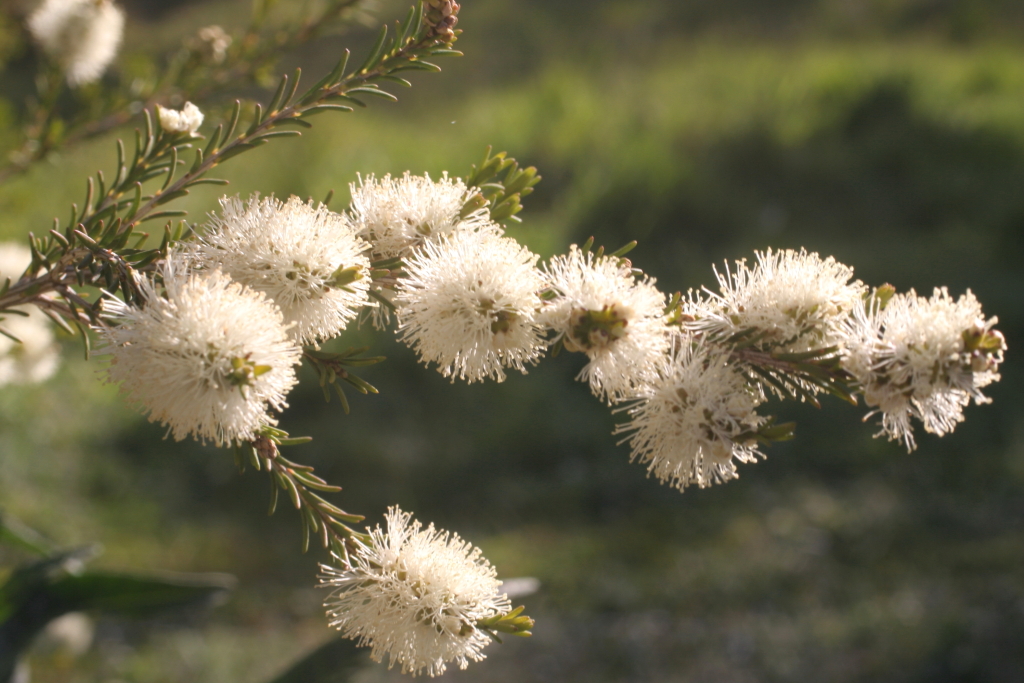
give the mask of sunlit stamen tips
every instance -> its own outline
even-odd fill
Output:
[[[492,228],[487,212],[483,209],[463,216],[463,209],[476,191],[467,187],[462,180],[450,178],[445,174],[435,182],[429,175],[417,176],[405,173],[401,178],[366,176],[350,186],[352,197],[350,217],[360,236],[372,245],[374,259],[381,260],[405,257],[428,239],[441,237],[457,230],[475,230]]]
[[[512,610],[495,572],[479,550],[455,535],[422,524],[396,507],[388,510],[386,531],[378,527],[370,531],[368,542],[358,544],[347,566],[322,565],[321,585],[336,588],[326,603],[331,626],[340,630],[344,636],[371,647],[371,657],[377,662],[388,656],[389,666],[400,665],[403,673],[441,675],[451,661],[464,670],[470,661],[480,661],[493,632],[526,634],[533,621]]]
[[[737,261],[734,268],[717,274],[721,291],[709,292],[706,299],[692,297],[682,308],[692,320],[683,324],[689,329],[710,335],[720,340],[741,340],[764,350],[796,353],[836,345],[841,338],[843,322],[854,308],[863,305],[867,288],[859,281],[852,281],[853,270],[830,257],[822,259],[818,254],[791,250],[757,252],[757,264],[750,268],[745,261]],[[879,297],[889,293],[879,289]]]
[[[314,343],[336,337],[369,301],[370,271],[366,252],[370,246],[358,238],[346,217],[329,211],[326,207],[292,197],[286,202],[254,195],[246,204],[237,198],[222,198],[220,215],[212,215],[196,251],[196,265],[207,269],[219,268],[246,286],[265,293],[280,307],[287,322],[292,323],[291,333],[300,343]]]
[[[648,473],[681,490],[690,485],[704,487],[738,477],[736,462],[752,462],[764,455],[756,448],[758,441],[777,440],[786,436],[754,411],[761,401],[759,392],[749,387],[743,375],[729,363],[728,358],[681,335],[673,352],[665,357],[657,369],[657,377],[638,392],[639,398],[623,407],[631,419],[615,432],[630,435],[625,438],[632,448],[632,459],[648,465]]]
[[[553,257],[546,267],[540,319],[553,330],[566,349],[585,353],[590,361],[581,372],[581,378],[589,383],[593,393],[611,402],[626,397],[652,376],[654,367],[668,349],[668,329],[665,318],[665,296],[655,288],[653,279],[637,277],[629,264],[614,256],[596,256],[573,245],[567,255]]]
[[[954,301],[943,287],[935,290],[931,298],[918,297],[914,291],[892,297],[884,309],[877,305],[857,310],[847,324],[848,336],[842,364],[858,381],[866,403],[882,416],[882,433],[902,442],[911,450],[916,446],[910,418],[919,418],[927,432],[942,435],[952,431],[963,418],[963,409],[972,399],[977,403],[989,402],[980,389],[1001,378],[997,371],[1006,348],[1004,336],[992,328],[998,319],[984,319],[980,304],[970,292]]]
[[[535,313],[540,304],[537,294],[544,284],[535,266],[539,257],[509,238],[501,237],[494,231],[459,231],[448,237],[426,243],[406,262],[407,277],[400,280],[400,290],[395,299],[403,339],[418,352],[423,363],[438,363],[443,374],[472,382],[490,378],[501,381],[505,378],[504,368],[513,368],[525,373],[527,364],[535,363],[546,347]]]
[[[277,423],[270,411],[284,409],[286,396],[296,382],[295,370],[301,352],[288,337],[280,311],[262,295],[234,282],[219,271],[204,274],[186,273],[173,254],[160,271],[162,287],[149,278],[138,283],[146,304],[142,309],[112,298],[104,301],[103,311],[113,324],[101,329],[111,361],[107,371],[110,381],[120,383],[122,391],[148,411],[150,419],[168,426],[173,437],[179,440],[189,436],[220,445],[254,439],[263,427]]]

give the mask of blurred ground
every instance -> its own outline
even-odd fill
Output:
[[[310,373],[282,425],[316,440],[292,454],[346,489],[335,500],[375,522],[395,503],[477,542],[504,576],[537,576],[544,588],[525,602],[538,623],[535,638],[490,648],[488,661],[448,677],[468,681],[813,681],[919,683],[1024,681],[1024,405],[1016,344],[1024,331],[1024,9],[1009,0],[862,2],[852,0],[571,2],[493,0],[463,5],[459,46],[467,56],[416,82],[400,103],[333,119],[322,117],[299,143],[265,147],[225,170],[233,192],[323,197],[333,187],[339,209],[357,172],[467,172],[489,143],[540,169],[544,179],[512,234],[546,256],[593,235],[609,248],[639,238],[632,260],[671,290],[712,283],[711,263],[751,256],[753,248],[805,246],[852,264],[867,283],[975,292],[1009,339],[1010,355],[992,405],[967,409],[967,422],[943,440],[926,435],[913,455],[873,438],[859,408],[782,406],[780,415],[799,420],[798,437],[724,487],[678,493],[647,479],[610,434],[616,420],[573,379],[580,362],[563,356],[501,385],[451,385],[384,334],[356,331],[344,343],[371,345],[390,360],[366,373],[382,395],[352,398],[352,415],[324,403]],[[41,651],[33,662],[36,681],[259,683],[328,637],[313,581],[322,552],[299,555],[299,523],[288,508],[265,518],[268,483],[256,472],[238,476],[229,453],[161,440],[163,432],[126,408],[68,339],[67,366],[45,387],[0,390],[0,507],[68,546],[102,542],[106,567],[231,572],[242,580],[229,604],[153,623],[100,621],[94,646],[79,660]],[[0,235],[10,238],[47,229],[55,208],[79,199],[86,174],[114,163],[112,136],[53,161],[0,189]],[[130,49],[213,22],[244,22],[246,2],[136,3]],[[367,34],[327,39],[289,59],[315,72],[328,66],[343,44],[367,45]],[[215,207],[211,191],[187,201],[196,218]],[[357,681],[397,680],[382,667],[367,667]],[[384,2],[380,17],[398,17],[400,5]]]

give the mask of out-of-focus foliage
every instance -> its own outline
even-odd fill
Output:
[[[991,406],[968,408],[967,421],[946,439],[925,438],[914,455],[872,437],[856,408],[788,406],[782,417],[798,419],[797,438],[726,486],[681,494],[647,479],[610,434],[615,419],[572,378],[578,369],[565,356],[499,385],[452,385],[384,335],[363,329],[344,340],[390,358],[365,372],[381,395],[352,397],[352,415],[324,403],[310,372],[281,426],[315,441],[288,454],[344,488],[338,504],[378,517],[395,502],[478,543],[504,576],[537,575],[544,588],[527,603],[537,622],[534,639],[491,648],[488,661],[459,676],[480,681],[1018,681],[1024,677],[1024,412],[1015,342],[1024,334],[1024,51],[1024,9],[1010,1],[862,1],[489,2],[463,4],[459,46],[468,56],[404,94],[400,104],[319,124],[296,143],[252,152],[246,165],[227,169],[231,192],[322,197],[336,188],[335,210],[343,207],[356,172],[467,172],[490,143],[544,175],[510,232],[542,254],[556,253],[592,234],[610,248],[638,238],[630,258],[669,290],[711,283],[711,263],[751,255],[753,248],[805,246],[855,266],[860,279],[926,292],[942,283],[958,294],[969,286],[1000,321],[1011,351]],[[228,453],[166,441],[95,378],[97,362],[71,362],[49,386],[0,392],[0,505],[66,546],[101,541],[105,566],[231,572],[241,580],[231,602],[204,618],[190,614],[173,621],[100,621],[93,648],[78,661],[41,652],[32,660],[36,681],[264,681],[329,637],[312,582],[318,555],[300,556],[297,523],[286,510],[266,519],[267,482],[254,473],[239,476]],[[109,138],[54,159],[0,189],[0,234],[8,238],[46,230],[54,213],[80,198],[86,173],[114,164]],[[191,3],[160,14],[160,28],[132,9],[135,38],[247,18],[241,2]],[[330,38],[288,61],[322,71],[342,41]],[[215,205],[212,189],[184,202],[197,220]],[[379,666],[359,673],[359,681],[398,679]],[[0,143],[14,138],[2,122],[18,102],[0,104]],[[30,62],[14,60],[3,78],[23,79]]]

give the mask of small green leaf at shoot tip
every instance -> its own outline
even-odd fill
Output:
[[[609,255],[615,257],[622,257],[629,253],[637,246],[638,242],[635,240],[633,240]]]
[[[289,438],[281,439],[276,442],[280,446],[296,446],[309,443],[313,441],[313,437],[291,437]]]

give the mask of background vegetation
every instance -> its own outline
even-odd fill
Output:
[[[354,330],[345,341],[370,345],[389,360],[365,373],[382,395],[353,398],[351,416],[324,402],[310,372],[282,425],[316,440],[291,454],[345,488],[335,499],[374,522],[395,502],[478,543],[504,576],[538,576],[543,588],[525,601],[538,623],[532,640],[491,647],[487,662],[447,676],[463,681],[761,681],[1010,682],[1024,679],[1024,409],[1016,342],[1024,334],[1024,9],[1009,0],[790,0],[768,3],[745,0],[490,0],[463,3],[459,47],[468,55],[417,81],[400,103],[336,118],[320,117],[301,140],[259,149],[225,170],[233,192],[322,197],[337,188],[339,210],[357,173],[466,173],[489,143],[540,169],[544,178],[512,233],[545,256],[592,236],[610,247],[641,240],[631,258],[669,291],[713,283],[711,263],[751,256],[753,248],[803,246],[851,264],[867,283],[975,292],[1009,339],[1010,357],[991,406],[967,409],[967,422],[945,440],[925,436],[914,454],[872,437],[861,408],[786,406],[782,415],[799,420],[798,437],[724,487],[679,493],[647,479],[610,434],[616,420],[573,379],[579,360],[561,357],[500,385],[450,384],[387,335]],[[67,547],[103,543],[100,566],[138,570],[219,571],[237,575],[240,585],[223,606],[157,620],[98,620],[93,646],[80,658],[42,641],[32,660],[34,681],[259,683],[329,638],[313,579],[322,551],[299,555],[299,522],[288,508],[265,517],[269,483],[258,472],[239,475],[228,452],[169,441],[96,379],[101,360],[85,361],[70,338],[66,365],[48,385],[0,390],[0,507]],[[113,135],[46,162],[0,189],[0,237],[14,239],[43,230],[81,194],[86,173],[114,164]],[[174,42],[203,24],[244,24],[248,1],[164,2],[131,2],[128,53]],[[26,93],[33,57],[10,25],[0,41],[0,145],[13,145],[11,122]],[[318,73],[344,45],[366,46],[369,31],[325,39],[285,60]],[[213,190],[187,200],[195,220],[215,207]],[[399,674],[368,665],[353,681],[397,680]],[[384,2],[378,16],[397,18],[401,3]],[[24,558],[0,548],[0,565]]]

